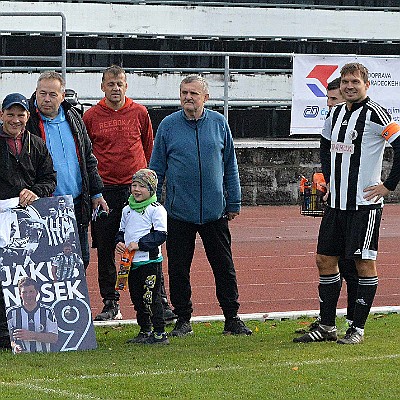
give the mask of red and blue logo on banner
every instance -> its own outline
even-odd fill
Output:
[[[309,73],[306,78],[313,78],[318,80],[326,90],[328,84],[328,80],[332,75],[338,68],[338,65],[316,65]],[[322,91],[320,87],[316,84],[312,83],[305,83],[308,87],[316,97],[326,97],[326,91]]]

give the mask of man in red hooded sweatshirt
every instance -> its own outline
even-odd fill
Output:
[[[128,87],[125,72],[120,66],[112,65],[103,72],[101,88],[105,96],[99,103],[85,112],[83,119],[93,146],[93,152],[98,161],[98,171],[104,183],[103,195],[107,202],[110,210],[108,216],[98,216],[92,224],[92,235],[94,247],[97,247],[98,263],[98,279],[100,291],[104,305],[102,312],[96,316],[94,320],[108,320],[116,318],[119,313],[119,293],[115,290],[116,278],[115,255],[115,236],[119,229],[122,210],[125,205],[130,194],[131,177],[139,170],[147,167],[153,147],[153,132],[150,118],[147,109],[143,106],[134,102],[125,95]]]

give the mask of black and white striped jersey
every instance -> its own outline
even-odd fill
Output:
[[[44,222],[48,238],[48,242],[49,246],[56,246],[61,244],[65,241],[69,239],[69,235],[74,232],[74,228],[70,218],[68,217],[62,217],[58,216],[52,217],[53,216],[48,216],[44,218]]]
[[[83,267],[83,262],[79,255],[75,253],[71,253],[69,256],[63,253],[59,253],[53,260],[52,265],[56,267],[55,270],[57,280],[60,281],[74,278],[74,272],[75,268],[79,270],[79,266]]]
[[[7,318],[10,334],[16,329],[23,329],[36,332],[58,334],[58,327],[54,311],[49,307],[43,304],[38,303],[38,305],[33,311],[28,311],[22,306],[15,306],[7,311]],[[23,340],[22,343],[25,348],[25,351],[30,352],[50,352],[50,343]]]
[[[400,137],[400,126],[394,122],[389,113],[384,108],[368,98],[359,103],[353,103],[350,112],[344,104],[338,105],[331,110],[324,124],[321,141],[321,160],[324,176],[330,184],[330,195],[328,202],[329,207],[345,210],[357,210],[360,205],[378,205],[373,200],[369,201],[365,200],[363,190],[369,186],[380,184],[384,149],[386,142],[392,144]],[[391,166],[396,173],[394,188],[400,178],[400,164],[395,156],[396,165]],[[393,176],[388,189],[393,190]],[[396,141],[396,147],[400,141]]]

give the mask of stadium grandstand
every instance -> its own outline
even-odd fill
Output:
[[[55,16],[38,16],[34,13],[63,12],[66,20],[66,66],[68,86],[76,90],[82,102],[91,103],[100,97],[98,73],[106,66],[116,62],[132,74],[128,94],[149,107],[154,124],[177,107],[176,86],[181,74],[200,72],[209,74],[215,88],[213,95],[213,108],[223,110],[223,77],[225,58],[221,53],[240,54],[229,58],[230,84],[229,119],[235,138],[280,138],[289,136],[291,93],[292,54],[323,54],[398,55],[400,38],[396,23],[389,24],[400,16],[398,1],[384,0],[334,0],[263,1],[259,0],[201,1],[92,0],[49,2],[2,1],[0,6],[1,36],[0,68],[3,83],[0,94],[19,88],[27,96],[33,91],[35,78],[29,75],[51,68],[60,69],[60,62],[45,57],[60,57],[62,52],[61,33],[61,21]],[[261,53],[265,56],[244,56],[245,53]],[[144,55],[128,52],[137,50],[146,50]],[[18,16],[17,12],[32,13],[31,16]],[[151,55],[151,51],[163,53]]]
[[[205,73],[210,84],[211,99],[208,106],[227,115],[235,140],[253,140],[271,142],[294,141],[290,134],[293,54],[322,54],[399,56],[400,32],[398,28],[400,9],[398,0],[233,0],[229,1],[133,0],[117,0],[21,1],[0,1],[0,98],[11,92],[19,91],[28,97],[34,90],[38,74],[44,70],[55,69],[65,74],[68,88],[77,91],[81,103],[90,106],[103,97],[100,90],[101,70],[112,64],[120,64],[129,74],[127,95],[148,107],[155,130],[162,118],[178,108],[178,87],[182,76],[192,73]],[[284,178],[261,170],[256,186],[267,185],[268,191],[244,185],[244,200],[250,204],[265,204],[271,193],[276,194],[277,187],[284,187],[282,196],[274,196],[276,203],[294,203],[297,199],[297,180],[301,165]],[[318,157],[303,154],[299,157],[309,159],[306,166],[310,171],[318,162]],[[237,157],[251,158],[250,164],[261,162],[259,156],[249,156],[243,148]],[[314,152],[317,145],[310,142],[303,147]],[[242,166],[241,175],[246,174],[246,167]]]

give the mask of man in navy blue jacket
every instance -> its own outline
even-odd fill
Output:
[[[157,172],[158,180],[157,197],[161,198],[163,184],[166,180],[166,196],[164,205],[168,215],[167,255],[171,302],[178,317],[175,327],[169,336],[184,336],[193,333],[190,320],[193,311],[191,299],[190,269],[195,247],[195,240],[197,231],[203,242],[208,260],[212,268],[216,284],[216,294],[225,318],[224,334],[249,334],[253,332],[236,316],[239,308],[236,274],[232,258],[231,239],[228,222],[239,215],[241,203],[241,191],[237,164],[232,137],[227,121],[220,113],[205,109],[204,105],[209,97],[208,84],[200,75],[190,75],[182,81],[180,87],[180,98],[182,109],[164,118],[158,129],[149,167]]]

